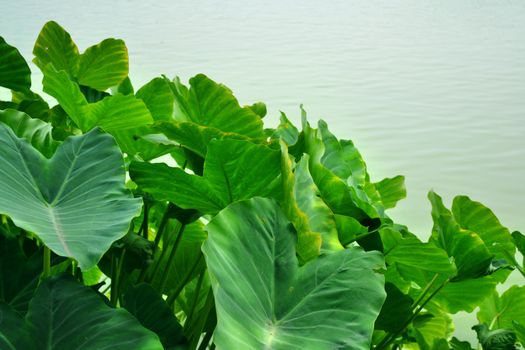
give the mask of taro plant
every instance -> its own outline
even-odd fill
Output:
[[[136,91],[128,75],[128,54],[123,40],[107,39],[80,52],[70,35],[56,22],[47,22],[35,41],[33,62],[42,72],[44,97],[31,90],[31,70],[19,51],[0,37],[0,86],[12,91],[12,99],[0,102],[0,349],[278,349],[472,349],[472,344],[453,337],[452,314],[478,309],[478,349],[514,349],[525,342],[525,290],[515,285],[499,296],[495,287],[505,281],[513,268],[525,274],[516,252],[525,253],[525,238],[518,232],[510,233],[487,207],[464,196],[455,197],[450,210],[436,193],[429,192],[434,226],[426,242],[386,214],[406,193],[402,175],[373,182],[358,150],[350,140],[337,139],[322,119],[314,129],[301,108],[302,126],[296,127],[283,112],[275,129],[263,124],[267,109],[263,103],[241,106],[228,88],[199,73],[185,85],[177,78],[156,77]]]

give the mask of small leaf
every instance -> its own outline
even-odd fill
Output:
[[[164,78],[155,78],[149,82],[138,90],[136,94],[136,97],[144,101],[145,104],[150,111],[152,116],[155,121],[166,120],[171,120],[172,118],[174,106],[174,97],[168,83]]]
[[[404,182],[404,176],[397,176],[393,178],[386,178],[374,184],[375,188],[379,194],[382,203],[385,209],[394,208],[398,201],[406,197],[406,190]]]

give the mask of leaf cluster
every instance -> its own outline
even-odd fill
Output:
[[[277,127],[265,127],[266,106],[260,102],[241,107],[231,90],[200,73],[184,84],[177,78],[157,77],[135,91],[130,78],[127,48],[122,40],[106,39],[81,53],[69,34],[57,22],[48,22],[41,30],[33,50],[35,64],[43,74],[44,98],[31,89],[31,69],[18,50],[0,37],[0,86],[12,91],[11,101],[0,101],[0,349],[417,349],[425,350],[470,349],[472,345],[451,336],[454,329],[451,314],[478,309],[479,325],[473,326],[483,350],[514,349],[525,342],[525,289],[514,285],[500,296],[495,287],[505,282],[513,268],[525,276],[523,264],[516,256],[525,252],[525,237],[504,227],[488,207],[465,196],[457,196],[449,209],[436,192],[428,194],[434,226],[427,241],[390,218],[387,212],[406,196],[403,175],[373,182],[362,157],[352,140],[338,139],[321,119],[313,128],[301,106],[301,125],[297,127],[282,113]]]

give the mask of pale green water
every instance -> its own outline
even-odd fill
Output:
[[[33,43],[46,20],[55,19],[69,31],[81,50],[107,37],[117,37],[125,40],[129,48],[132,80],[137,87],[159,74],[178,75],[186,79],[200,71],[231,87],[243,104],[259,100],[267,102],[272,122],[277,120],[278,110],[282,110],[298,122],[298,105],[303,102],[311,120],[324,118],[339,137],[353,139],[365,157],[373,179],[402,174],[406,176],[408,198],[390,214],[422,237],[428,237],[431,228],[430,207],[426,199],[427,190],[433,188],[449,202],[455,194],[466,194],[490,207],[510,229],[525,231],[525,1],[454,0],[434,1],[399,0],[271,1],[122,1],[10,1],[0,0],[2,11],[0,34],[30,59]],[[41,76],[33,83],[38,87]]]

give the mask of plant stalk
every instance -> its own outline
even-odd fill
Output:
[[[404,331],[423,309],[428,302],[436,295],[450,282],[450,278],[447,278],[437,289],[433,291],[427,299],[418,307],[416,309],[408,320],[404,322],[402,326],[397,331],[386,335],[382,340],[375,348],[376,350],[380,350],[384,349],[394,341],[396,337]],[[432,280],[429,284],[434,282]]]
[[[46,246],[44,246],[43,255],[43,267],[42,278],[46,278],[50,276],[51,262],[51,253],[50,249]]]
[[[160,284],[160,291],[163,291],[165,287],[167,280],[169,274],[173,265],[177,250],[180,244],[183,234],[185,228],[185,224],[181,224],[181,225],[177,233],[176,239],[170,253]],[[160,258],[157,266],[157,269],[161,262]]]

